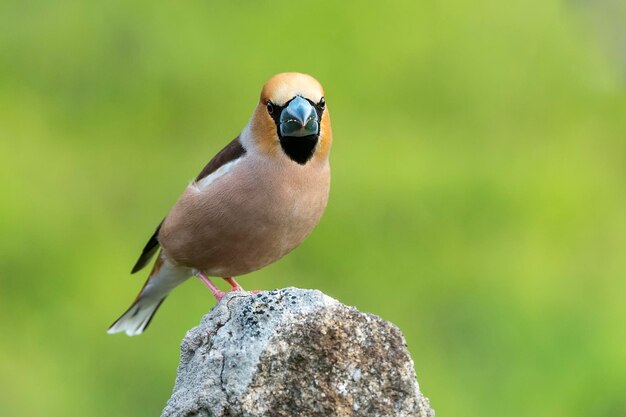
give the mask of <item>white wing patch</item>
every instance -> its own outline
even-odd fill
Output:
[[[236,159],[225,164],[209,175],[203,178],[199,181],[194,181],[189,185],[194,188],[199,192],[203,191],[211,184],[216,180],[231,171],[235,165],[236,165],[240,162],[242,158],[241,157]]]

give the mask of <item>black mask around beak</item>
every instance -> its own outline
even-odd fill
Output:
[[[288,157],[299,164],[303,165],[310,160],[314,153],[315,148],[319,139],[321,110],[319,113],[315,106],[301,96],[295,96],[282,110],[277,121],[276,119],[281,147]]]

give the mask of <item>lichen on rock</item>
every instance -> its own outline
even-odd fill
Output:
[[[181,359],[174,390],[162,416],[252,417],[261,416],[355,416],[434,417],[428,401],[420,392],[413,366],[404,338],[398,328],[378,317],[344,305],[318,291],[289,288],[254,294],[239,292],[228,293],[203,319],[200,325],[187,333],[181,347]]]

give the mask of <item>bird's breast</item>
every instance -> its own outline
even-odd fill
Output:
[[[298,246],[311,232],[318,223],[327,204],[330,182],[330,170],[327,162],[314,164],[299,165],[290,161],[278,164],[261,158],[247,156],[230,171],[203,189],[190,185],[168,215],[161,229],[159,240],[168,259],[179,264],[204,271],[208,274],[216,276],[237,276],[253,271],[277,260]]]

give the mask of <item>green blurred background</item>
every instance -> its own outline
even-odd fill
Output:
[[[309,72],[324,84],[334,126],[333,179],[329,208],[313,236],[286,259],[240,280],[245,287],[270,289],[291,286],[316,289],[396,323],[405,333],[423,390],[440,416],[626,416],[626,61],[624,28],[626,5],[622,0],[562,2],[552,0],[364,2],[360,1],[276,2],[23,1],[3,0],[0,11],[0,416],[158,416],[173,388],[181,338],[214,303],[207,289],[192,279],[176,291],[163,306],[147,333],[138,338],[106,335],[107,326],[127,308],[147,275],[130,276],[129,271],[155,226],[208,159],[241,130],[255,106],[261,86],[274,73],[290,70]]]

